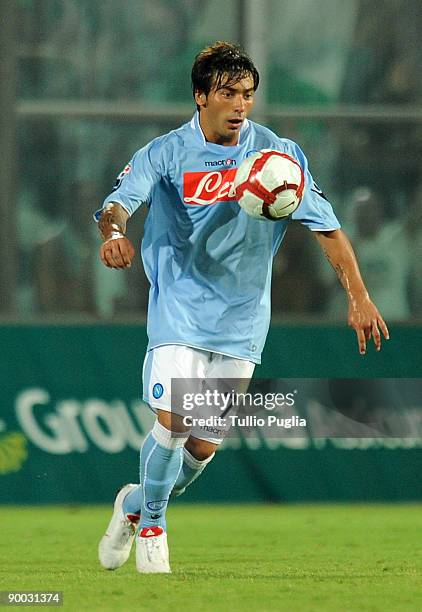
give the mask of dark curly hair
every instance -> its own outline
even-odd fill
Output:
[[[229,86],[235,84],[244,78],[251,76],[254,84],[254,90],[257,90],[259,82],[259,74],[251,59],[243,50],[240,46],[222,41],[218,41],[213,44],[205,48],[196,55],[192,70],[191,76],[193,96],[198,92],[208,95],[212,88],[217,90],[224,86]]]

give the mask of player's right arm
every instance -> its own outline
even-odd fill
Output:
[[[133,246],[129,239],[125,236],[127,219],[130,217],[128,213],[118,202],[110,202],[103,210],[99,219],[98,226],[103,242],[100,249],[100,256],[103,263],[108,267],[116,269],[122,269],[130,267],[135,251]]]
[[[116,269],[122,269],[130,267],[135,251],[132,244],[125,235],[127,219],[134,214],[141,204],[151,205],[152,193],[166,171],[164,156],[172,156],[171,147],[167,146],[166,136],[154,140],[136,152],[132,159],[118,176],[113,191],[105,200],[102,208],[95,212],[94,217],[99,226],[99,230],[104,241],[100,250],[100,256],[103,263],[108,267]]]

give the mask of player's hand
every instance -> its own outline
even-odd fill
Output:
[[[372,337],[377,351],[381,350],[381,331],[385,339],[389,340],[389,332],[386,324],[375,305],[367,295],[366,296],[350,300],[349,305],[348,324],[356,331],[359,351],[362,355],[366,353],[366,344]]]
[[[100,252],[100,256],[102,261],[107,267],[117,269],[124,269],[130,267],[133,258],[135,254],[135,251],[133,246],[129,239],[124,236],[120,238],[112,238],[106,241],[101,245]]]

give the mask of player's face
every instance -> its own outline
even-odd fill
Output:
[[[250,112],[254,103],[254,85],[252,77],[247,77],[236,83],[227,83],[218,89],[211,89],[208,95],[197,92],[195,96],[196,103],[200,106],[200,124],[206,138],[210,142],[228,146],[237,144],[241,127],[243,122]]]

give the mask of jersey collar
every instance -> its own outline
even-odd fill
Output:
[[[208,143],[200,125],[199,118],[199,111],[196,111],[190,123],[191,128],[193,129],[197,138],[202,142],[203,146],[207,146],[207,144],[216,144],[214,143]],[[237,144],[232,146],[238,146],[243,143],[245,137],[250,127],[250,123],[249,123],[248,119],[245,119],[242,125],[239,136],[239,140]]]

